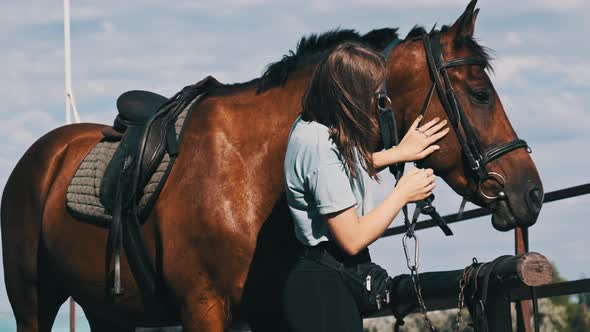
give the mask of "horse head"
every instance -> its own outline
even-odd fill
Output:
[[[421,28],[414,28],[405,41],[394,48],[387,59],[387,87],[402,134],[422,111],[425,115],[424,122],[436,117],[447,119],[452,130],[438,143],[442,148],[419,163],[421,167],[430,167],[449,184],[451,188],[466,199],[493,212],[492,223],[497,230],[505,231],[518,227],[528,227],[536,222],[543,200],[543,187],[537,170],[529,154],[530,150],[525,142],[519,139],[511,125],[498,95],[488,75],[490,68],[488,50],[477,43],[473,38],[478,9],[474,9],[477,1],[473,0],[452,26],[428,33]]]

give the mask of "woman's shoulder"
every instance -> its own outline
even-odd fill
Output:
[[[314,143],[318,143],[318,139],[329,138],[329,128],[324,125],[319,123],[315,121],[306,121],[302,119],[300,114],[297,118],[293,124],[291,131],[291,137],[298,140],[306,142]]]
[[[336,146],[333,143],[330,138],[330,131],[328,127],[315,121],[305,121],[299,116],[294,122],[289,139],[289,145],[296,145],[301,148],[306,150],[308,149],[312,149],[320,153],[325,153],[330,151],[337,152]]]

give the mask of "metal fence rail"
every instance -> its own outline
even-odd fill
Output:
[[[586,293],[590,293],[590,279],[582,279],[578,280],[555,283],[536,287],[537,297],[542,298],[558,296],[570,295]],[[520,287],[512,290],[510,296],[511,301],[529,300],[531,297],[530,291],[528,287]]]
[[[542,298],[558,296],[562,296],[586,293],[590,293],[590,279],[583,279],[579,280],[569,281],[556,283],[535,287],[536,294],[538,298]],[[457,296],[452,296],[454,297],[431,299],[428,302],[428,311],[442,310],[457,309]],[[510,290],[510,300],[514,302],[531,299],[530,287],[523,285]],[[366,318],[388,317],[392,315],[391,310],[382,310]],[[419,309],[415,308],[412,313],[420,313]]]
[[[543,202],[546,203],[555,201],[579,196],[587,194],[590,194],[590,183],[567,188],[545,193]],[[483,208],[477,208],[472,210],[464,211],[461,219],[458,219],[458,214],[451,214],[443,217],[448,224],[455,223],[484,216],[491,214],[490,210]],[[405,233],[405,228],[403,225],[389,228],[385,231],[381,237],[382,238]],[[418,222],[415,227],[415,230],[425,229],[437,226],[433,219],[428,219],[423,221]]]

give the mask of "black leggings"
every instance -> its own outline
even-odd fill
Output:
[[[300,257],[290,272],[285,287],[283,297],[283,309],[290,332],[329,332],[333,331],[344,332],[362,332],[363,328],[361,315],[354,299],[338,272],[305,257]],[[370,259],[366,251],[366,258]]]

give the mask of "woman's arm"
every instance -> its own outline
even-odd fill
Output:
[[[407,162],[402,158],[402,154],[399,151],[398,146],[391,147],[393,148],[372,153],[372,160],[374,165],[378,172],[379,172],[384,168],[390,165],[396,164],[402,162]]]
[[[326,215],[324,215],[336,243],[349,255],[354,255],[376,240],[387,228],[404,205],[410,202],[426,198],[431,195],[435,185],[435,178],[432,169],[416,169],[402,177],[398,184],[379,206],[360,218],[356,215],[356,208],[352,207],[347,209]]]
[[[436,118],[418,128],[417,126],[422,118],[420,115],[411,126],[399,145],[383,151],[376,152],[372,154],[372,161],[379,172],[385,167],[402,162],[409,162],[422,159],[429,155],[440,148],[440,146],[432,144],[444,136],[449,132],[449,128],[443,129],[448,121],[444,120],[439,123],[440,118]]]

